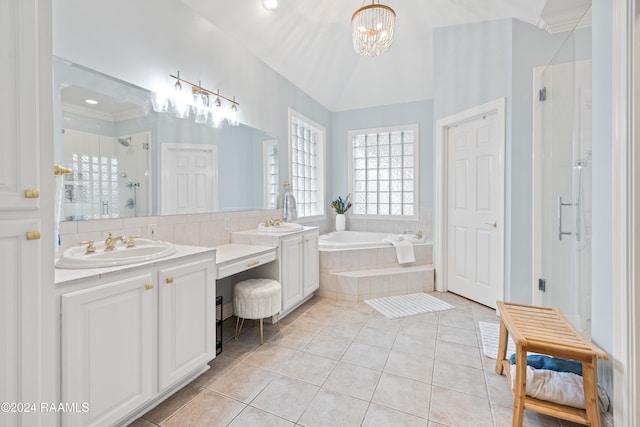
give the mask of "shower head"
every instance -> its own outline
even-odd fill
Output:
[[[129,147],[130,145],[131,139],[130,135],[129,137],[118,137],[117,140],[121,145],[125,147]]]

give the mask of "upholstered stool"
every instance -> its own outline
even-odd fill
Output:
[[[237,317],[235,338],[237,339],[241,331],[245,319],[260,319],[260,344],[263,345],[263,319],[270,316],[275,322],[278,332],[280,329],[278,315],[281,310],[282,302],[282,291],[280,282],[270,279],[249,279],[244,281],[239,282],[234,285],[234,313]]]

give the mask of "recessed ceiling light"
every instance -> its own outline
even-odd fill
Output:
[[[97,105],[98,103],[99,102],[93,99],[87,99],[84,101],[88,104],[93,105]]]
[[[262,0],[262,4],[265,9],[268,10],[273,10],[277,8],[278,4],[278,0]]]

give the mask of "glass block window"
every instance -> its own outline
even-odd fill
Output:
[[[81,207],[78,211],[85,212],[89,219],[108,218],[119,217],[120,209],[118,182],[119,171],[118,159],[108,156],[74,153],[71,164],[72,174],[67,176],[65,183],[65,194],[66,202]]]
[[[348,135],[349,142],[350,182],[353,206],[353,215],[361,215],[383,217],[405,217],[413,219],[417,215],[418,173],[418,125],[350,131]]]
[[[278,146],[278,141],[276,140],[263,141],[264,187],[264,205],[265,209],[276,209],[277,205],[279,190],[279,169]]]
[[[324,215],[325,204],[324,199],[324,152],[325,128],[296,112],[290,108],[289,112],[290,134],[289,138],[290,152],[290,180],[297,207],[297,213],[300,218]]]

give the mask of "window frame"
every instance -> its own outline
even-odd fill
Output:
[[[293,119],[301,121],[318,130],[320,134],[319,140],[317,141],[318,147],[318,159],[316,168],[318,172],[317,204],[319,213],[315,215],[305,216],[298,215],[296,222],[302,223],[323,220],[326,218],[326,173],[325,169],[326,149],[326,128],[308,117],[289,107],[288,112],[288,173],[289,181],[293,188],[292,147],[292,125]]]
[[[389,133],[410,130],[414,132],[413,177],[413,191],[414,195],[413,204],[413,215],[402,215],[360,214],[356,214],[354,209],[351,213],[351,218],[356,219],[370,220],[415,221],[419,220],[419,160],[420,154],[419,147],[420,143],[419,126],[416,122],[412,124],[398,125],[350,130],[347,133],[348,177],[348,191],[354,198],[354,173],[353,142],[354,136],[361,134],[372,134]]]
[[[272,210],[278,208],[279,177],[279,154],[278,139],[263,140],[263,199],[264,209]],[[275,166],[277,171],[274,175],[269,171],[272,166]],[[276,152],[274,157],[270,150],[275,147]],[[270,200],[275,197],[274,203],[270,203]],[[275,187],[275,194],[273,191]]]

